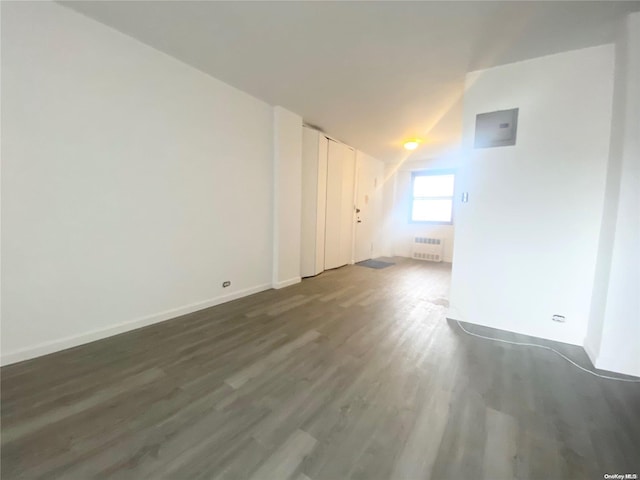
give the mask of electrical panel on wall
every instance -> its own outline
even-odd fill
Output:
[[[475,141],[474,148],[485,148],[515,145],[516,143],[518,108],[479,114],[476,117]]]

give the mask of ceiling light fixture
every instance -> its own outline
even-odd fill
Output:
[[[406,141],[408,142],[404,143],[404,148],[407,150],[414,150],[418,147],[421,142],[419,139],[413,139],[415,140]]]

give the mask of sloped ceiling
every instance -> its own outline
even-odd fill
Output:
[[[411,157],[417,159],[445,154],[458,144],[461,132],[461,101],[465,74],[470,71],[555,53],[612,42],[618,22],[629,12],[640,10],[640,2],[487,2],[483,1],[413,2],[306,2],[113,1],[66,1],[60,3],[112,27],[273,105],[280,105],[303,116],[306,122],[318,126],[331,135],[384,161],[395,161],[403,155],[402,144],[409,137],[421,137],[426,141]]]

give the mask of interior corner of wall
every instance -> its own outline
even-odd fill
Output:
[[[272,288],[277,289],[281,289],[301,282],[303,278],[299,277],[295,277],[285,280],[281,281],[277,281],[275,278],[273,283]]]
[[[600,354],[594,364],[595,368],[602,370],[638,377],[640,377],[640,360],[633,361],[627,361],[630,359],[621,359],[614,355],[606,355]]]
[[[447,312],[446,317],[448,319],[459,321],[464,321],[464,319],[460,311],[456,306],[450,305]]]
[[[599,349],[597,345],[593,345],[588,336],[586,336],[583,342],[583,347],[589,359],[594,367],[597,363],[598,357],[598,351]]]

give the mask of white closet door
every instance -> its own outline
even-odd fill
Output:
[[[318,178],[317,193],[318,197],[317,202],[316,225],[316,241],[315,264],[315,274],[321,273],[325,268],[325,233],[327,190],[327,164],[329,139],[320,134],[318,153]]]
[[[345,146],[329,140],[327,162],[326,204],[325,239],[325,269],[336,268],[347,263],[342,261],[341,249],[342,209],[342,204],[343,184],[342,180],[343,172],[343,159]]]
[[[301,203],[302,207],[301,230],[301,276],[306,277],[316,275],[315,267],[316,251],[316,233],[317,225],[316,216],[318,208],[317,202],[318,198],[318,154],[319,132],[303,126],[302,157],[302,194]]]
[[[302,173],[302,211],[301,234],[301,277],[314,276],[324,271],[326,202],[327,196],[326,188],[327,176],[327,159],[328,139],[316,130],[303,127]]]

